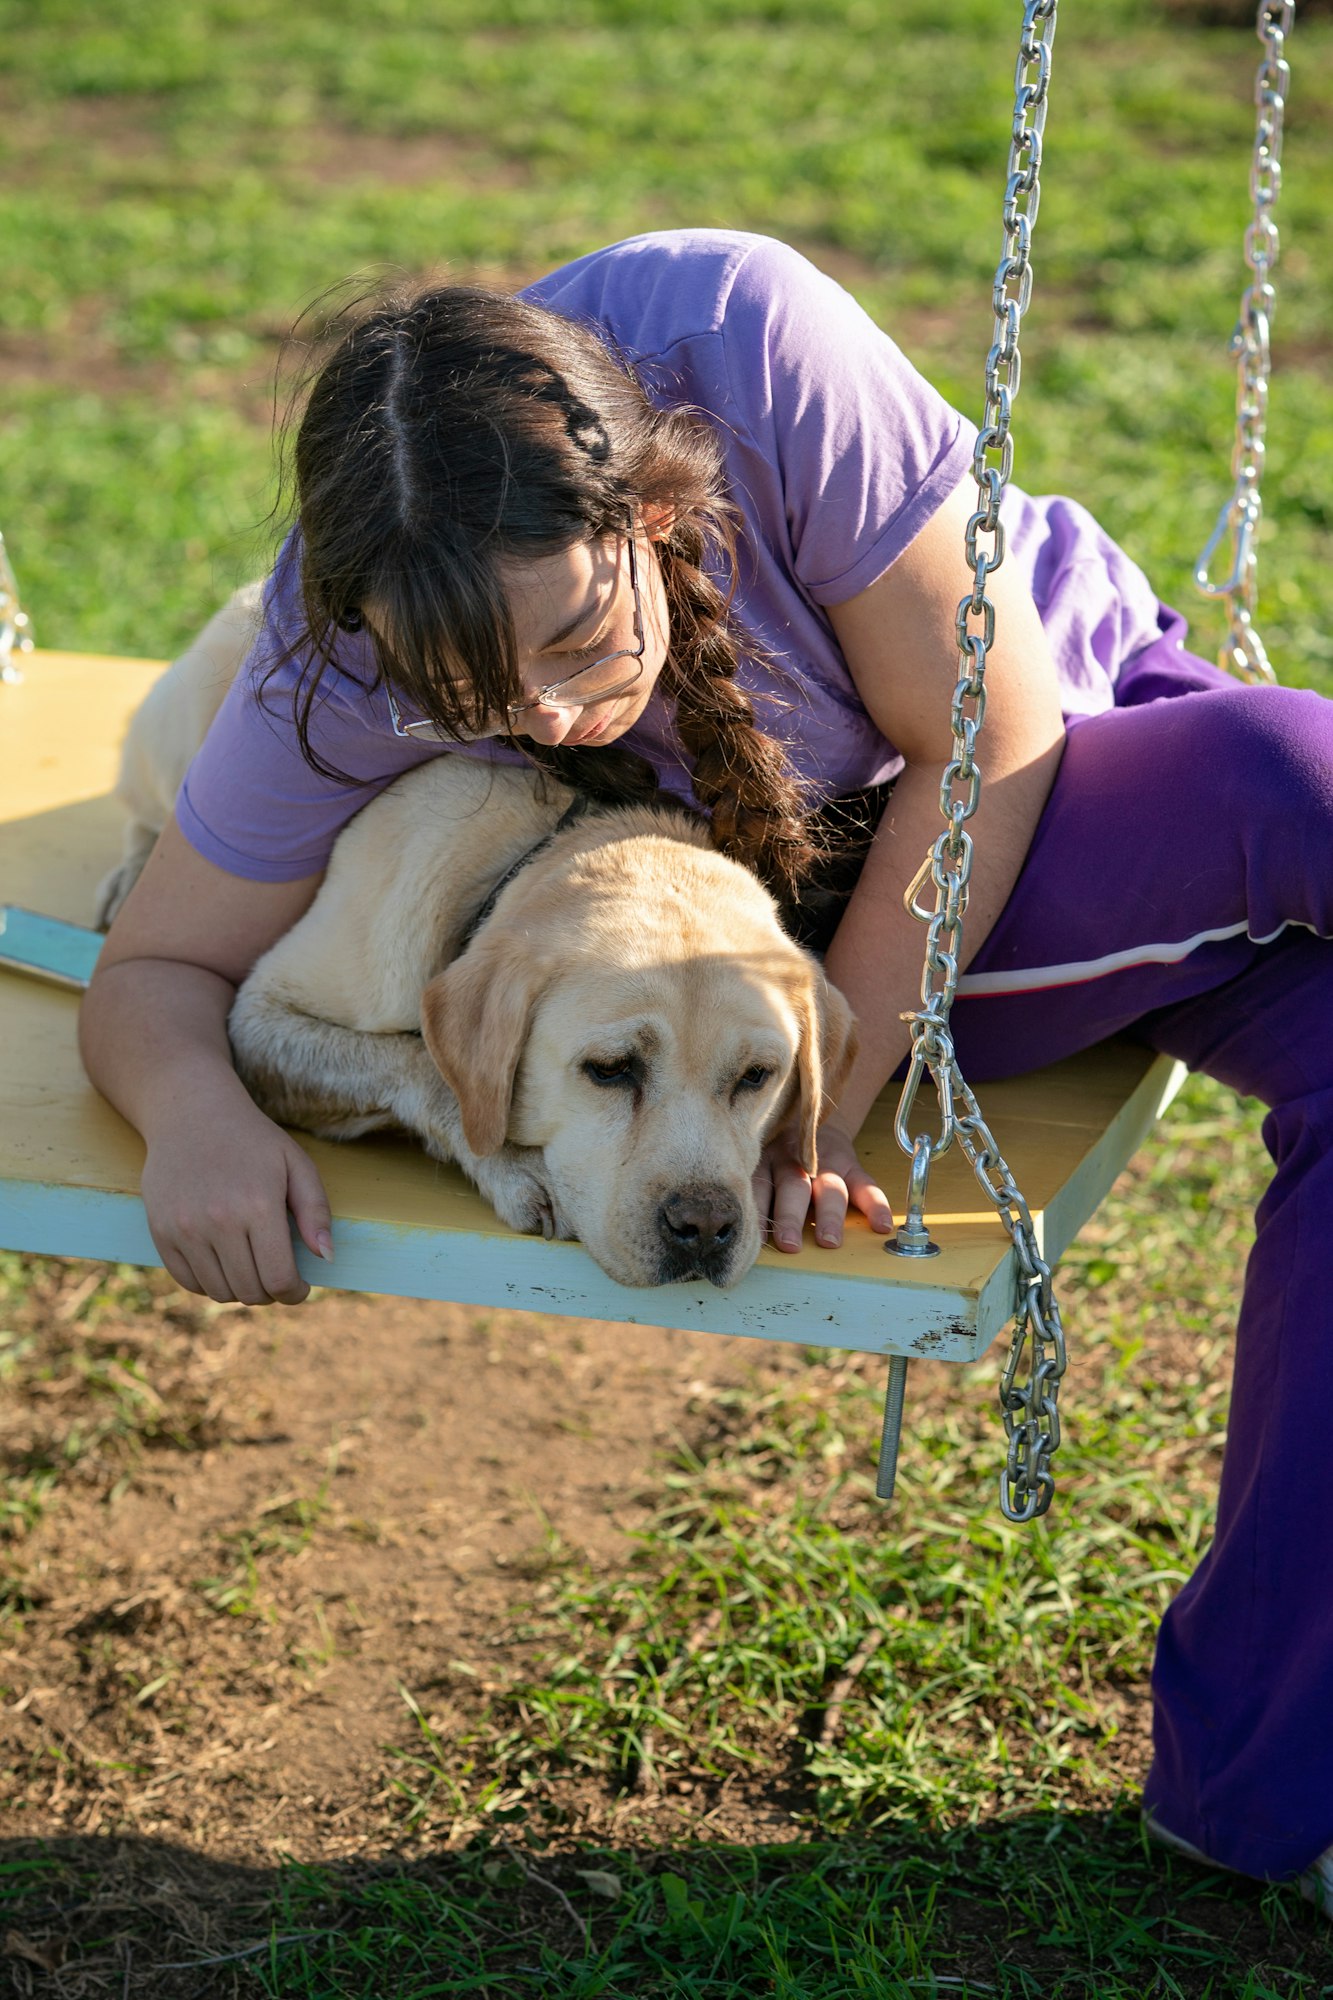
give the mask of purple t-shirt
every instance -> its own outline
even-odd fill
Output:
[[[764,236],[692,229],[642,235],[577,260],[530,287],[524,296],[609,334],[659,406],[688,403],[714,420],[722,443],[729,492],[743,519],[732,618],[743,648],[740,675],[762,729],[778,739],[814,797],[846,794],[892,775],[902,762],[864,709],[825,611],[856,596],[887,570],[968,471],[975,432],[913,368],[849,295],[792,250]],[[394,737],[365,634],[338,638],[338,670],[324,674],[309,734],[320,759],[357,783],[324,779],[303,760],[290,710],[297,665],[280,665],[258,700],[255,686],[302,628],[296,534],[283,547],[265,595],[262,633],[190,769],[176,809],[183,832],[205,858],[243,878],[280,882],[320,871],[344,823],[399,773],[446,750],[501,761],[519,754],[494,741],[463,747]],[[1143,575],[1075,502],[1008,491],[1004,506],[1008,556],[1029,584],[1057,662],[1066,715],[1095,713],[1112,706],[1120,667],[1159,635],[1157,599]],[[691,801],[689,757],[676,742],[667,705],[658,693],[622,744],[650,759],[665,789]],[[745,634],[759,642],[759,658],[745,658]]]

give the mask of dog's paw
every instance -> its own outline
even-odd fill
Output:
[[[477,1163],[473,1176],[480,1191],[490,1203],[500,1220],[520,1233],[541,1235],[548,1240],[567,1235],[552,1192],[535,1166],[527,1163],[530,1157],[535,1163],[539,1155],[524,1156],[511,1148]]]
[[[107,930],[137,880],[141,868],[123,862],[109,873],[99,885],[96,891],[94,921],[95,928],[101,931]]]
[[[99,931],[107,930],[135,885],[157,838],[156,833],[145,827],[136,827],[127,839],[125,858],[103,878],[96,891],[94,925]]]

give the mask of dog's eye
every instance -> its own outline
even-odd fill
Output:
[[[633,1057],[627,1056],[601,1061],[593,1059],[586,1060],[582,1066],[584,1074],[595,1084],[605,1087],[635,1085],[638,1079],[637,1066]]]
[[[755,1091],[761,1088],[773,1073],[771,1069],[759,1064],[754,1064],[742,1074],[734,1088],[738,1091]]]

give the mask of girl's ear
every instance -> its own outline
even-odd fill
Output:
[[[650,540],[659,541],[667,538],[675,524],[675,509],[666,503],[650,503],[642,506],[638,513],[645,532]]]

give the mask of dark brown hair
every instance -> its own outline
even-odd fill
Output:
[[[757,728],[750,702],[735,680],[739,655],[725,595],[708,573],[707,560],[734,576],[735,516],[724,495],[721,447],[707,419],[687,407],[656,409],[629,367],[595,333],[531,303],[471,287],[434,285],[337,312],[321,340],[290,467],[301,533],[305,622],[296,720],[306,759],[322,770],[308,733],[322,673],[335,660],[339,633],[358,630],[373,606],[378,673],[446,734],[462,736],[522,696],[512,621],[500,573],[504,562],[535,558],[632,529],[645,508],[673,524],[657,546],[672,634],[660,686],[674,703],[678,737],[693,758],[695,795],[710,809],[714,845],[752,868],[786,903],[794,903],[816,857],[801,787],[778,743]],[[571,750],[523,744],[533,761],[591,798],[629,802],[659,796],[647,761],[618,746]]]

